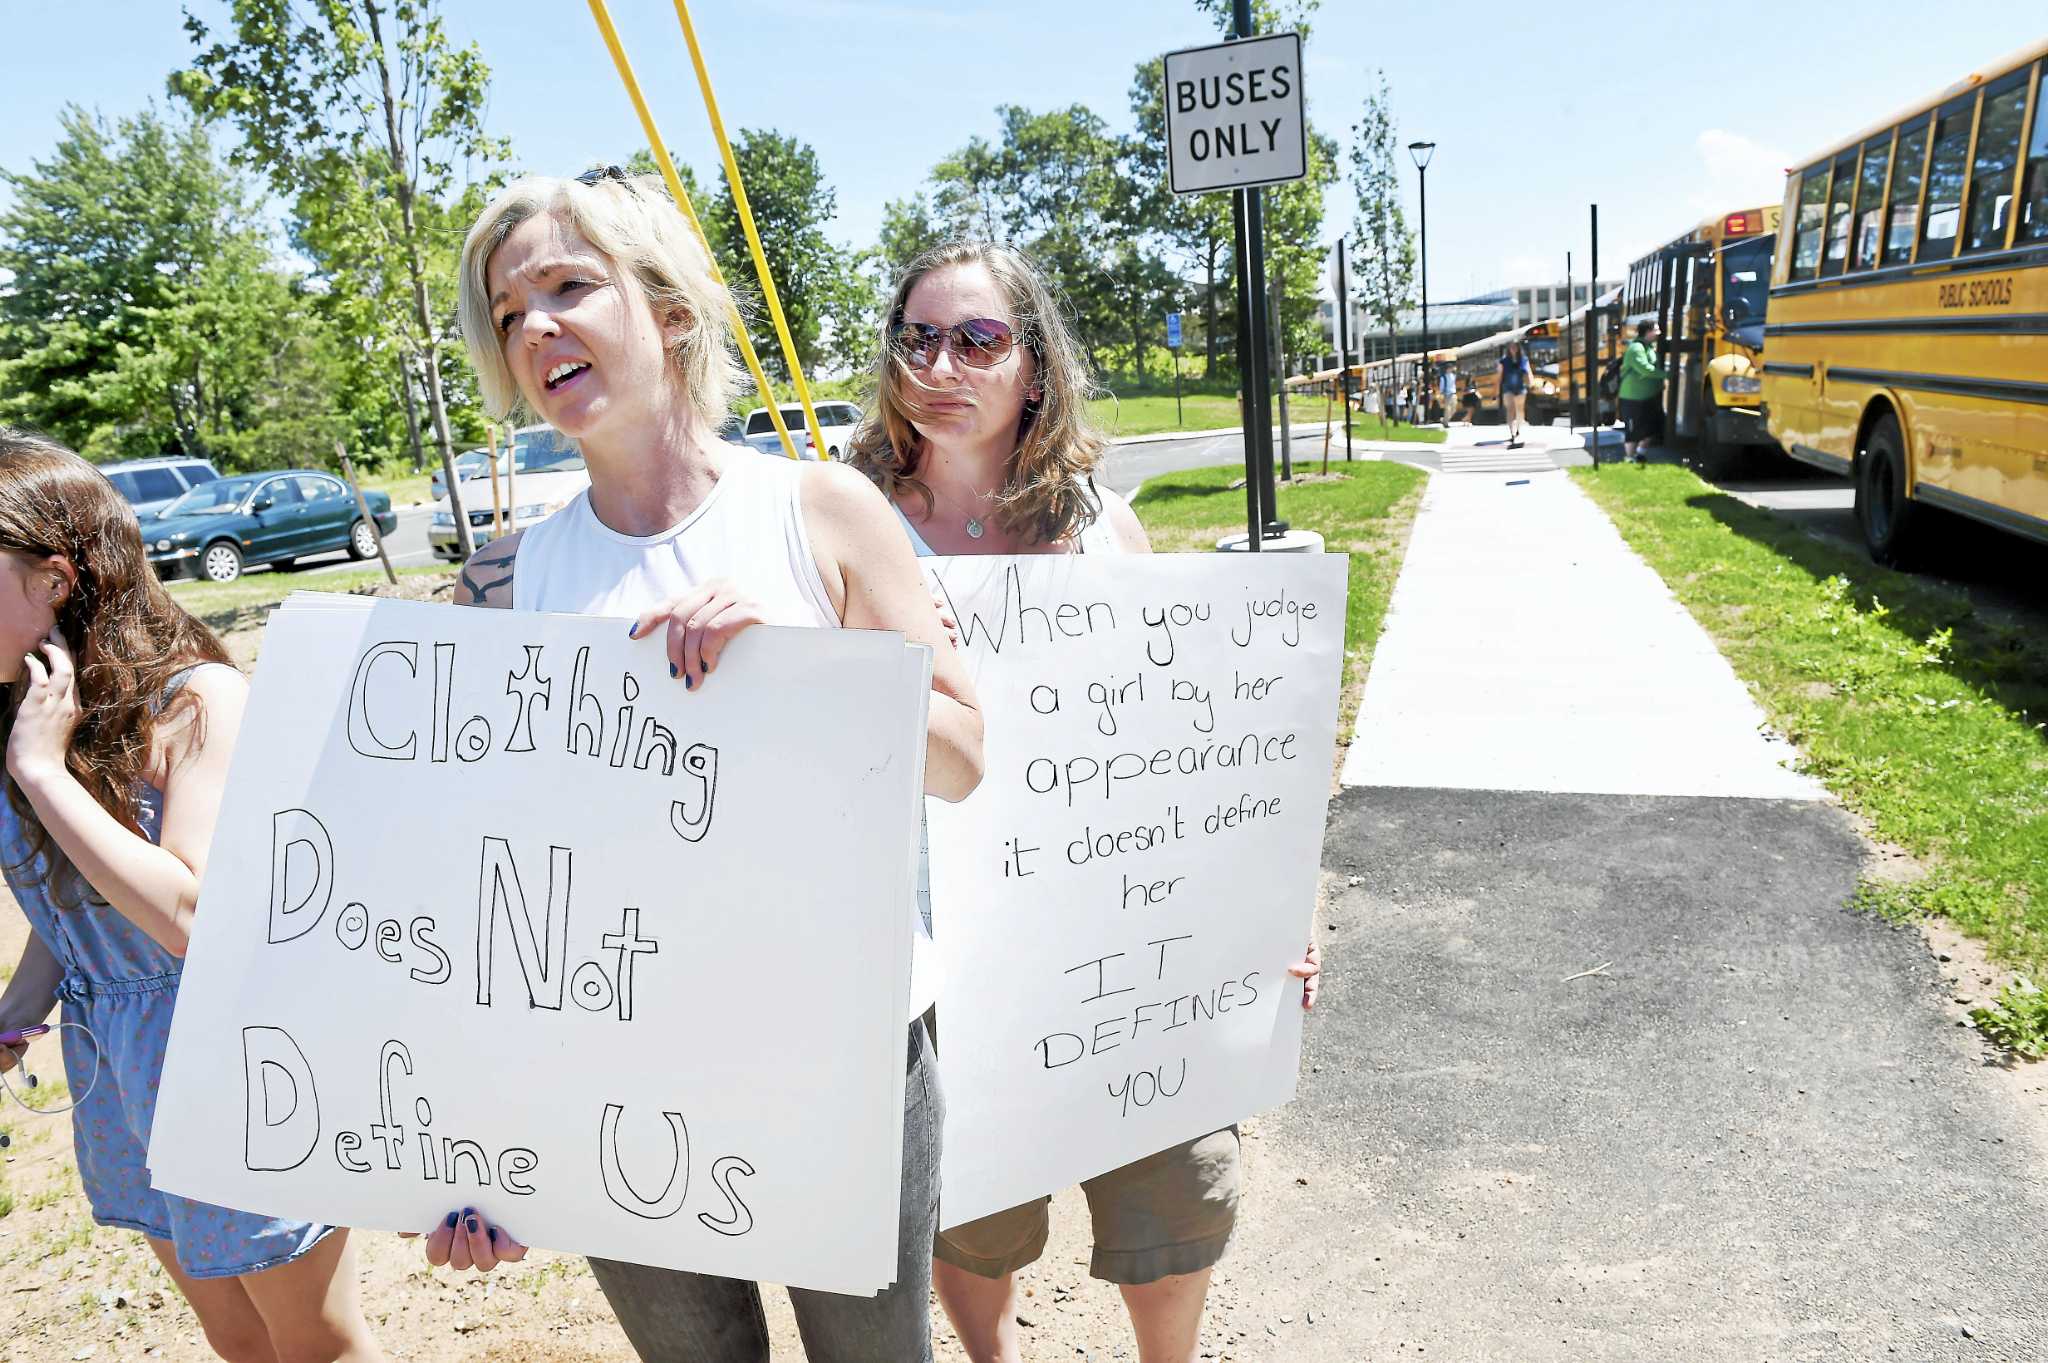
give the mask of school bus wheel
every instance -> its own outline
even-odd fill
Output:
[[[1855,468],[1855,509],[1871,558],[1880,565],[1901,566],[1908,559],[1921,531],[1921,509],[1906,496],[1906,467],[1903,442],[1897,418],[1888,411],[1876,417]]]

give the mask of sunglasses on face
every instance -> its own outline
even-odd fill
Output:
[[[899,322],[892,338],[892,345],[899,357],[912,368],[925,369],[933,365],[942,349],[949,348],[958,362],[977,368],[994,367],[1009,356],[1015,345],[1014,331],[1006,324],[995,319],[970,319],[945,328],[926,323]]]

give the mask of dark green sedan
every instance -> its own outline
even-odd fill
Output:
[[[342,549],[358,561],[376,553],[376,541],[348,486],[332,475],[312,470],[285,470],[223,478],[194,488],[140,526],[150,559],[163,577],[195,576],[221,584],[237,580],[246,565],[267,564],[282,569],[301,558]],[[387,493],[372,491],[363,494],[380,533],[390,535],[398,524]]]

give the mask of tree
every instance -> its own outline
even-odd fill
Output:
[[[1317,315],[1318,282],[1324,250],[1321,240],[1324,191],[1336,181],[1336,143],[1316,132],[1312,120],[1307,130],[1308,153],[1305,179],[1264,190],[1265,236],[1268,278],[1261,285],[1269,290],[1277,279],[1284,299],[1279,325],[1288,351],[1297,354],[1320,352],[1322,344]],[[1311,34],[1311,19],[1322,0],[1253,0],[1250,6],[1254,32],[1299,31],[1305,47]],[[1234,32],[1233,0],[1196,0],[1197,9],[1211,16],[1221,33]]]
[[[926,196],[919,192],[907,199],[891,200],[884,205],[876,254],[877,266],[885,278],[884,291],[890,289],[920,255],[944,242],[948,235],[933,218]]]
[[[732,147],[765,259],[801,365],[808,371],[819,362],[828,319],[844,322],[850,270],[843,251],[831,242],[823,229],[836,215],[836,193],[827,183],[813,148],[799,140],[771,130],[743,129]],[[721,192],[711,200],[706,231],[730,256],[728,275],[737,290],[761,297],[760,283],[729,178],[720,170]],[[766,306],[749,308],[749,332],[768,372],[785,380],[792,377]]]
[[[236,160],[260,171],[300,219],[302,236],[330,259],[337,284],[355,291],[362,306],[390,321],[409,371],[422,381],[464,555],[473,548],[455,474],[444,369],[454,350],[449,290],[440,283],[441,311],[436,312],[432,241],[429,221],[470,205],[486,186],[467,184],[468,203],[457,194],[456,164],[492,166],[509,152],[482,127],[489,72],[476,47],[452,48],[433,0],[231,0],[227,38],[210,42],[207,26],[188,11],[184,24],[198,52],[193,68],[174,74],[171,86],[205,117],[230,120],[243,135]],[[401,282],[409,307],[394,308]]]
[[[1368,318],[1387,328],[1391,354],[1399,314],[1410,305],[1415,289],[1416,241],[1406,225],[1401,203],[1398,143],[1385,73],[1380,71],[1377,88],[1367,95],[1360,120],[1353,126],[1349,178],[1356,205],[1351,227],[1355,278]]]
[[[1229,195],[1220,193],[1175,196],[1169,188],[1162,63],[1155,59],[1137,65],[1129,95],[1136,130],[1131,142],[1131,168],[1140,200],[1138,208],[1147,225],[1180,260],[1182,272],[1200,277],[1199,297],[1203,312],[1204,378],[1214,377],[1219,341],[1234,336],[1234,290],[1219,290],[1218,273],[1228,274],[1232,260],[1233,240]],[[1222,314],[1226,308],[1233,314],[1227,320]]]
[[[14,275],[0,310],[0,419],[40,426],[95,459],[183,452],[242,469],[304,461],[306,447],[323,448],[336,428],[330,391],[340,372],[339,358],[299,282],[281,271],[238,182],[216,162],[203,128],[166,123],[153,108],[112,126],[73,107],[60,118],[65,131],[51,159],[22,174],[6,174],[17,202],[0,220],[0,265]]]

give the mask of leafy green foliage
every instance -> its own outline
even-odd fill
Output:
[[[2004,987],[1995,1003],[1971,1009],[1971,1018],[1990,1040],[2021,1056],[2034,1061],[2048,1060],[2048,996],[2024,976]]]
[[[0,308],[0,419],[41,427],[95,459],[182,453],[213,459],[227,468],[258,468],[317,459],[337,432],[329,397],[342,369],[330,335],[317,324],[315,302],[277,264],[238,178],[217,163],[202,127],[166,120],[153,108],[113,124],[72,107],[61,118],[64,134],[51,157],[25,172],[4,174],[17,199],[0,221],[0,265],[15,276]]]
[[[1404,220],[1394,119],[1385,74],[1381,71],[1377,88],[1367,95],[1359,122],[1354,125],[1350,157],[1350,183],[1356,203],[1351,228],[1350,268],[1355,287],[1370,320],[1391,330],[1400,312],[1413,304],[1416,286],[1416,243]]]

